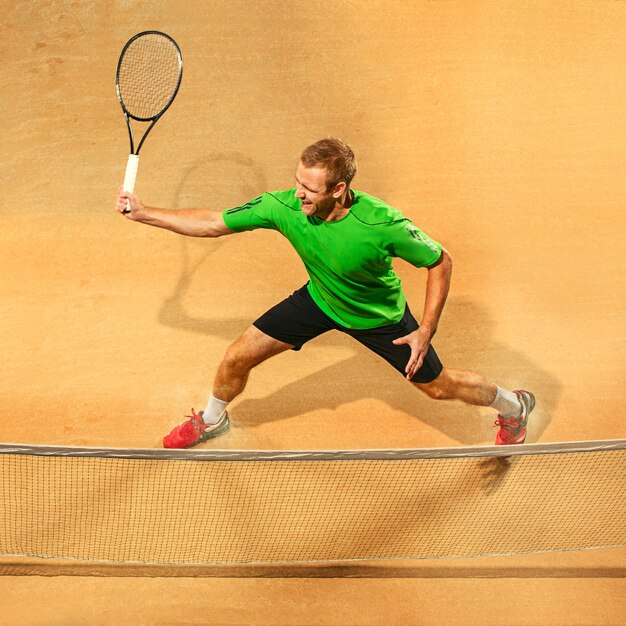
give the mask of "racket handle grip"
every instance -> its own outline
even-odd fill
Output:
[[[125,175],[123,186],[123,190],[129,192],[134,192],[135,184],[138,170],[139,156],[131,153],[128,158]],[[130,207],[127,201],[127,206],[124,212],[126,213],[130,212]]]

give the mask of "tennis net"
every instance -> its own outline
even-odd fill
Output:
[[[469,557],[626,546],[626,439],[589,442],[431,449],[291,452],[269,451],[110,449],[0,444],[0,555],[148,564],[255,564]]]

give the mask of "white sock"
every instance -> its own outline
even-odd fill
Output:
[[[497,386],[497,391],[495,400],[490,406],[498,411],[498,412],[502,418],[520,417],[523,408],[516,394],[501,388]]]
[[[215,398],[211,393],[207,407],[203,413],[202,417],[204,422],[208,424],[216,424],[222,417],[229,403]]]

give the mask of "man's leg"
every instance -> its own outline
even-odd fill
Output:
[[[450,369],[444,367],[440,374],[432,382],[424,383],[411,383],[431,398],[441,400],[459,400],[468,404],[478,406],[490,406],[496,398],[497,386],[493,383],[489,382],[477,373],[469,371]]]
[[[165,447],[189,447],[226,431],[229,426],[229,420],[226,406],[243,391],[246,385],[251,369],[267,359],[289,349],[298,350],[308,341],[338,326],[318,308],[310,296],[306,285],[264,313],[229,347],[218,369],[213,388],[206,410],[197,415],[193,409],[189,420],[174,429],[164,440]]]
[[[526,391],[507,391],[488,381],[475,372],[449,369],[443,366],[435,350],[431,345],[425,357],[421,368],[415,373],[411,382],[419,389],[433,399],[444,400],[459,400],[471,405],[490,407],[498,411],[497,423],[500,427],[496,440],[497,444],[522,443],[525,439],[528,414],[532,411],[535,405],[534,395]],[[405,344],[397,344],[393,341],[402,338],[420,327],[407,306],[402,320],[396,324],[368,330],[343,330],[387,361],[405,378],[406,366],[411,356],[411,348]]]
[[[287,350],[292,349],[292,345],[272,338],[254,326],[250,326],[228,349],[218,369],[208,407],[205,411],[198,414],[192,409],[192,414],[187,421],[175,427],[163,440],[164,448],[188,448],[227,431],[229,427],[229,420],[226,406],[244,390],[251,370],[256,366],[269,358]]]
[[[431,398],[439,400],[459,400],[469,405],[490,407],[500,411],[496,423],[500,428],[496,440],[496,444],[503,445],[524,443],[528,416],[535,406],[535,399],[532,393],[522,390],[511,392],[505,390],[490,382],[475,372],[443,368],[439,376],[429,383],[412,383],[419,389]]]
[[[293,348],[294,346],[271,337],[252,325],[228,348],[216,374],[213,389],[214,396],[224,402],[228,403],[241,394],[245,387],[251,370],[264,361],[271,357]]]

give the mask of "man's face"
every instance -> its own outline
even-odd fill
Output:
[[[334,188],[327,192],[327,170],[317,167],[305,167],[301,161],[298,165],[295,178],[296,182],[296,198],[300,199],[302,203],[302,211],[308,216],[315,216],[325,219],[334,208],[338,197],[333,194]]]

